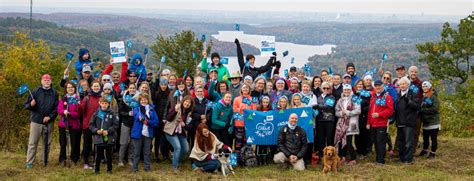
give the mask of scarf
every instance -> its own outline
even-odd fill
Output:
[[[290,129],[291,130],[295,130],[295,129],[297,125],[291,125],[288,121],[288,126]]]
[[[102,90],[97,91],[99,92],[94,92],[92,89],[89,91],[89,95],[91,95],[97,97],[101,96]]]

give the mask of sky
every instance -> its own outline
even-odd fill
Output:
[[[95,0],[33,0],[33,7],[50,8],[77,8],[124,9],[165,9],[188,10],[212,10],[235,11],[290,11],[313,12],[359,13],[394,14],[409,14],[444,15],[458,15],[467,16],[473,12],[473,0],[191,0]],[[29,0],[0,0],[0,12],[8,12],[12,11],[7,7],[20,7],[21,12],[29,12]],[[63,9],[58,9],[55,11],[60,11]]]

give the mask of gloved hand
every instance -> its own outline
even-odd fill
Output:
[[[275,64],[276,68],[281,68],[281,62],[280,61],[276,61]]]
[[[236,44],[240,44],[239,40],[236,38],[234,42]]]

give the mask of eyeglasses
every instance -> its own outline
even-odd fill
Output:
[[[136,75],[132,76],[131,74],[129,77],[138,77]]]

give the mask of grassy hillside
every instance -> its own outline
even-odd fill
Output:
[[[410,165],[402,164],[394,158],[388,158],[386,165],[382,166],[374,164],[374,154],[364,160],[360,161],[354,166],[343,165],[338,174],[330,173],[326,176],[321,175],[322,171],[321,165],[315,166],[310,166],[307,171],[300,172],[289,170],[284,170],[275,165],[271,165],[254,168],[236,168],[236,177],[230,177],[234,180],[240,179],[265,180],[297,179],[312,180],[318,179],[331,180],[472,180],[474,173],[474,168],[472,164],[474,161],[474,139],[444,138],[439,138],[439,149],[437,158],[429,160],[425,158],[415,157],[415,163]],[[91,170],[83,170],[81,165],[71,168],[64,168],[59,166],[57,162],[58,151],[57,144],[52,144],[56,147],[51,158],[50,166],[45,168],[36,163],[31,171],[24,168],[25,153],[21,153],[1,152],[0,157],[0,178],[3,180],[35,180],[40,178],[47,180],[117,180],[142,179],[153,180],[162,179],[197,180],[222,179],[222,176],[218,174],[206,174],[196,173],[191,170],[190,161],[186,160],[179,175],[174,175],[171,166],[170,162],[152,164],[152,171],[147,173],[143,171],[143,164],[141,163],[138,174],[132,174],[130,166],[120,168],[114,165],[113,170],[113,174],[106,174],[105,169],[106,165],[101,166],[102,172],[98,175],[93,174]],[[40,154],[36,156],[39,158]]]

